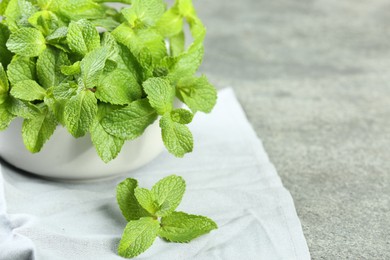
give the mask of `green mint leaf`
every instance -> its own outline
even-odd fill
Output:
[[[71,78],[61,73],[61,67],[71,64],[66,53],[62,51],[53,49],[48,47],[38,58],[36,66],[37,71],[37,75],[40,83],[44,88],[48,88],[54,86],[56,86],[71,79]]]
[[[8,127],[11,122],[15,117],[13,114],[8,111],[8,107],[6,102],[2,102],[4,103],[0,103],[0,131],[4,130]]]
[[[28,20],[31,25],[37,29],[42,32],[42,34],[46,36],[49,35],[57,29],[60,25],[60,21],[57,16],[53,13],[49,11],[45,10],[34,13]]]
[[[149,101],[152,107],[156,109],[157,112],[161,115],[172,110],[173,106],[173,102],[175,95],[175,89],[170,83],[167,79],[159,78],[150,78],[143,83],[144,90],[148,96]]]
[[[2,63],[0,63],[0,104],[4,103],[4,102],[8,96],[9,86],[9,84],[7,76],[3,67]]]
[[[29,27],[30,25],[28,22],[28,18],[32,15],[37,11],[36,7],[34,7],[32,3],[26,0],[11,0],[8,4],[6,9],[4,13],[4,17],[6,17],[6,23],[9,29],[13,32],[17,31],[19,28],[24,27]]]
[[[5,68],[10,62],[12,58],[12,53],[8,50],[6,46],[6,42],[8,41],[10,34],[10,32],[6,25],[0,23],[0,63],[2,63]]]
[[[171,117],[170,113],[163,116],[160,120],[160,127],[162,130],[162,138],[166,148],[171,153],[177,157],[183,157],[187,153],[192,152],[193,148],[193,138],[192,134],[188,128],[188,127],[182,124],[173,121]]]
[[[121,109],[116,110],[112,112],[107,115],[102,120],[102,125],[105,130],[109,133],[115,136],[119,137],[123,139],[133,140],[142,134],[146,128],[156,120],[157,116],[155,110],[151,107],[146,99],[141,99],[131,103],[127,106]]]
[[[171,112],[170,116],[172,120],[173,121],[182,124],[187,124],[191,123],[192,120],[194,115],[189,111],[185,109],[179,108],[180,109],[175,109]]]
[[[89,128],[92,124],[95,117],[97,113],[97,101],[95,97],[94,93],[88,90],[83,90],[76,95],[71,98],[66,104],[64,112],[64,117],[67,129],[75,137],[80,137],[85,135]]]
[[[152,187],[151,192],[152,196],[160,209],[155,213],[158,216],[166,216],[173,212],[177,207],[180,203],[184,194],[186,186],[185,182],[182,177],[174,175],[166,177],[159,181]]]
[[[153,243],[157,235],[160,226],[158,221],[150,217],[146,217],[138,220],[131,220],[127,225],[122,236],[118,249],[118,254],[123,257],[130,258],[134,257],[142,253],[148,249]]]
[[[210,84],[205,76],[197,78],[194,77],[181,79],[177,84],[177,95],[181,101],[187,104],[190,109],[194,112],[201,111],[207,113],[211,112],[212,108],[215,106],[217,98],[217,92],[215,88]]]
[[[61,66],[60,69],[62,74],[70,76],[72,75],[76,75],[81,73],[81,70],[80,61],[78,61],[74,63],[74,64],[66,66],[66,65]]]
[[[204,216],[192,215],[182,212],[174,212],[168,216],[162,217],[161,222],[161,227],[159,231],[158,235],[172,242],[180,242],[178,243],[188,242],[217,228],[217,224],[212,220]]]
[[[136,78],[132,74],[127,71],[121,69],[117,69],[109,73],[104,73],[98,82],[95,94],[98,99],[104,102],[121,105],[130,104],[131,102],[141,98],[142,94],[142,90],[138,83]]]
[[[8,78],[12,85],[17,83],[18,81],[29,80],[35,80],[36,70],[35,64],[33,60],[29,58],[20,56],[14,56],[11,62],[8,66],[7,71]]]
[[[120,52],[119,48],[120,48],[114,37],[113,37],[111,33],[107,32],[106,31],[103,35],[101,43],[102,46],[107,48],[108,50],[108,59],[116,63],[118,61],[119,57],[119,52]]]
[[[191,50],[183,53],[173,59],[169,61],[169,66],[170,74],[168,75],[169,79],[173,82],[177,82],[179,80],[184,77],[189,77],[193,76],[198,69],[203,59],[204,49],[201,45],[198,49]]]
[[[117,201],[123,215],[127,221],[133,220],[137,220],[141,218],[151,216],[145,209],[144,210],[138,202],[135,196],[135,190],[138,186],[137,180],[128,178],[119,184],[118,184],[116,189],[116,193]]]
[[[108,49],[105,47],[101,47],[87,54],[81,62],[80,64],[81,70],[81,75],[82,81],[85,87],[90,88],[92,88],[96,86],[98,82],[99,78],[99,77],[103,71],[108,57]]]
[[[4,0],[0,2],[0,15],[3,15],[7,7],[9,2],[11,1],[9,0]]]
[[[75,21],[82,19],[101,19],[104,15],[104,9],[98,4],[91,0],[68,0],[64,1],[58,0],[54,0],[57,7],[55,11],[62,17],[66,20],[70,20]]]
[[[37,107],[29,102],[20,100],[15,98],[11,96],[9,96],[9,97],[5,103],[7,108],[10,113],[16,116],[27,119],[32,119],[40,115],[41,114],[41,110]]]
[[[51,44],[56,44],[60,43],[60,42],[65,40],[68,32],[68,27],[60,27],[57,29],[52,33],[46,37],[46,40]]]
[[[164,41],[164,37],[159,33],[155,30],[151,28],[147,29],[141,29],[135,30],[130,27],[125,23],[123,23],[114,30],[112,34],[118,42],[124,45],[129,48],[134,55],[138,58],[141,54],[147,50],[151,54],[153,64],[157,64],[161,59],[167,55],[167,49]]]
[[[23,80],[25,81],[20,81],[15,84],[11,89],[10,94],[16,98],[27,101],[42,100],[43,100],[46,94],[46,90],[39,85],[36,81],[30,80]]]
[[[92,20],[93,25],[97,27],[101,27],[107,29],[105,30],[111,31],[115,29],[116,27],[120,25],[120,21],[119,23],[114,17],[107,17],[105,18],[104,18]]]
[[[6,44],[7,48],[12,52],[22,56],[30,57],[34,57],[38,56],[46,48],[46,44],[45,39],[41,32],[34,28],[22,28],[11,34]]]
[[[60,125],[65,125],[65,123],[63,115],[65,104],[66,102],[63,100],[56,100],[50,92],[50,89],[49,92],[45,97],[44,100],[44,104],[48,107],[55,117],[58,123],[62,124]]]
[[[53,114],[49,111],[47,107],[45,107],[39,116],[37,116],[31,119],[25,119],[22,126],[22,133],[23,141],[27,149],[33,153],[39,152],[43,146],[46,141],[50,138],[57,126],[57,122]]]
[[[91,140],[98,154],[102,160],[106,163],[116,158],[121,150],[124,143],[124,140],[109,134],[105,131],[100,122],[101,118],[103,118],[108,112],[112,110],[109,105],[103,103],[98,105],[98,115],[95,119],[90,129]]]
[[[147,189],[138,187],[134,190],[134,194],[138,202],[142,207],[143,208],[152,215],[155,215],[156,211],[160,210],[154,199],[151,191]]]
[[[141,84],[143,80],[143,70],[136,58],[127,47],[121,44],[119,44],[119,55],[120,57],[117,62],[118,62],[118,69],[122,69],[127,71],[132,74],[136,78],[138,83]]]
[[[71,98],[76,95],[76,94],[78,87],[76,84],[66,83],[62,83],[58,85],[53,87],[52,92],[55,99],[60,100],[67,100]]]
[[[185,46],[185,36],[183,31],[169,38],[170,46],[170,52],[171,56],[178,56],[184,52]]]
[[[192,0],[176,0],[175,7],[176,5],[178,9],[181,15],[182,15],[188,19],[190,20],[196,17],[196,12],[192,2]]]
[[[39,9],[46,10],[57,11],[59,9],[61,0],[36,0],[37,5],[41,8]]]
[[[165,10],[165,6],[164,1],[160,0],[150,0],[146,1],[142,0],[133,0],[130,8],[125,8],[121,11],[123,15],[132,27],[143,26],[143,25],[150,26],[154,24],[159,17],[163,14]]]
[[[64,117],[64,113],[66,104],[68,101],[70,99],[77,94],[78,86],[78,85],[73,82],[68,82],[70,83],[62,83],[58,85],[48,89],[47,94],[44,100],[44,101],[52,111],[56,117],[59,122],[63,125],[67,125],[66,124]]]
[[[92,51],[100,47],[100,38],[97,29],[93,26],[94,25],[87,20],[83,19],[78,21],[69,23],[67,38],[68,44],[70,49],[75,52],[83,56]]]
[[[174,7],[165,12],[158,21],[156,25],[157,30],[165,37],[171,37],[177,35],[182,32],[183,28],[183,16],[179,13],[177,8]]]

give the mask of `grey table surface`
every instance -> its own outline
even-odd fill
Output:
[[[299,1],[277,0],[273,1],[257,0],[227,1],[219,0],[198,0],[196,4],[199,15],[203,18],[208,30],[206,42],[206,56],[201,69],[217,87],[232,86],[256,131],[261,138],[285,185],[292,194],[313,259],[390,259],[390,2],[386,0],[359,1],[353,0],[303,0]]]

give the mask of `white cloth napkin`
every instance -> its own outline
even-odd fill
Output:
[[[187,184],[187,189],[182,202],[178,209],[189,213],[205,215],[215,220],[220,228],[204,236],[198,238],[187,244],[168,243],[158,238],[150,249],[136,259],[180,260],[185,259],[221,259],[225,260],[250,259],[310,259],[308,248],[290,194],[283,186],[260,141],[251,127],[231,88],[220,91],[217,105],[210,115],[197,114],[190,127],[194,134],[195,144],[195,151],[183,159],[178,159],[165,152],[147,166],[111,180],[85,183],[60,183],[21,173],[3,164],[0,176],[0,260],[93,259],[123,259],[116,254],[116,248],[126,223],[117,206],[115,196],[115,185],[127,177],[137,178],[141,186],[149,188],[160,179],[171,174],[183,176]]]

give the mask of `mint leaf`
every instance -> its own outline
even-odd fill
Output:
[[[4,17],[6,17],[6,23],[11,32],[15,32],[16,31],[21,27],[29,27],[28,18],[36,12],[37,10],[33,5],[32,3],[26,0],[11,0],[8,4],[6,9],[4,13]]]
[[[190,241],[217,228],[217,224],[209,218],[202,216],[192,215],[182,212],[173,212],[181,201],[185,190],[185,182],[180,176],[172,175],[164,178],[159,181],[152,187],[151,191],[147,189],[138,187],[138,182],[134,179],[126,179],[117,186],[117,195],[118,203],[126,219],[130,220],[125,229],[118,249],[119,255],[129,258],[136,256],[143,252],[152,245],[154,240],[157,235],[169,241],[182,243]],[[142,210],[146,209],[153,217],[140,217],[139,211],[142,205]],[[159,216],[161,221],[159,222]]]
[[[0,15],[3,15],[7,7],[9,2],[11,1],[9,0],[4,0],[0,2]]]
[[[121,150],[124,143],[124,140],[109,134],[105,131],[100,122],[101,118],[102,118],[111,110],[110,105],[102,103],[98,105],[98,113],[94,120],[93,124],[90,128],[91,139],[94,146],[98,154],[102,160],[106,163],[116,158]]]
[[[162,15],[158,21],[156,25],[157,30],[165,37],[171,37],[179,34],[183,29],[183,17],[179,12],[177,8],[171,8]]]
[[[192,0],[177,0],[175,4],[177,7],[180,13],[181,14],[185,17],[190,20],[195,18],[196,16],[196,12],[194,6],[193,8]]]
[[[29,102],[20,100],[15,98],[11,96],[9,96],[5,103],[7,108],[10,113],[16,116],[27,119],[32,119],[38,116],[41,114],[41,110],[36,106],[32,104]]]
[[[76,75],[81,73],[81,70],[80,61],[78,61],[71,65],[62,65],[60,68],[62,74],[70,76],[72,75]]]
[[[67,100],[71,98],[76,95],[76,94],[78,87],[76,84],[66,83],[62,83],[58,85],[53,87],[52,90],[53,96],[58,100]]]
[[[151,215],[144,209],[140,205],[135,196],[135,189],[138,185],[137,180],[128,178],[119,184],[118,184],[116,189],[116,193],[117,201],[123,215],[127,221],[140,219],[142,217],[147,217]]]
[[[56,50],[51,48],[47,48],[38,58],[36,66],[38,78],[40,83],[44,88],[48,88],[54,86],[56,86],[71,79],[71,78],[61,73],[61,67],[71,64],[66,53],[62,51]]]
[[[1,104],[5,101],[8,96],[9,84],[8,79],[6,75],[5,71],[2,64],[0,62],[0,104]]]
[[[95,87],[98,82],[99,77],[101,73],[102,73],[106,63],[106,61],[108,57],[108,49],[105,47],[101,47],[87,54],[81,62],[80,64],[81,70],[81,75],[82,81],[85,87],[90,88],[91,88]]]
[[[56,44],[60,43],[60,42],[65,40],[68,32],[68,27],[62,26],[64,27],[60,27],[53,32],[49,35],[46,38],[49,44]]]
[[[71,98],[66,104],[64,112],[64,117],[67,129],[75,137],[80,137],[85,135],[89,128],[92,124],[95,117],[97,113],[97,101],[94,95],[91,91],[87,90],[82,90],[81,92]]]
[[[32,80],[23,80],[25,81],[20,81],[15,84],[11,89],[10,94],[16,98],[27,101],[42,100],[43,100],[46,94],[46,90],[42,88],[39,84]]]
[[[102,46],[107,48],[108,50],[108,59],[116,63],[118,63],[117,62],[119,58],[119,48],[120,48],[114,37],[108,32],[105,32],[103,35],[101,43]]]
[[[75,22],[71,22],[69,25],[67,37],[68,44],[71,50],[83,56],[92,51],[100,47],[100,38],[98,32],[94,26],[88,21],[84,19]]]
[[[56,10],[60,16],[69,20],[73,20],[88,19],[98,19],[104,17],[104,8],[100,5],[91,0],[68,0],[64,1],[60,0],[51,0],[58,3],[55,4],[59,7]]]
[[[215,106],[217,98],[217,92],[215,88],[209,83],[206,77],[203,76],[199,78],[194,77],[181,79],[177,84],[177,95],[181,101],[187,104],[190,109],[194,112],[201,111],[207,113],[211,112],[212,108]]]
[[[4,130],[8,127],[11,122],[15,117],[14,115],[9,112],[7,108],[7,104],[3,102],[4,103],[0,103],[0,131]]]
[[[156,216],[166,216],[173,212],[177,207],[180,203],[184,194],[186,185],[182,177],[174,175],[166,177],[156,183],[152,188],[151,192],[152,196],[160,208],[160,210],[156,212]]]
[[[189,111],[185,109],[180,108],[178,109],[174,109],[170,114],[171,120],[180,124],[190,124],[193,118],[193,114]]]
[[[188,242],[217,228],[217,224],[209,218],[203,216],[193,215],[188,214],[183,212],[174,212],[167,216],[162,217],[161,222],[161,227],[159,231],[158,235],[170,241],[175,242]]]
[[[163,116],[160,120],[160,127],[162,130],[162,138],[166,148],[171,153],[177,157],[183,157],[187,153],[191,152],[193,149],[193,138],[192,134],[188,128],[188,127],[182,124],[176,122],[172,120],[171,115],[168,113]]]
[[[118,69],[122,69],[127,71],[132,74],[136,78],[138,83],[141,84],[143,80],[143,70],[136,58],[127,47],[121,44],[118,44],[119,48],[119,55],[120,57],[117,62],[118,66]]]
[[[110,73],[104,73],[98,82],[95,94],[98,99],[104,102],[122,105],[126,104],[130,104],[131,102],[141,98],[142,94],[142,90],[137,81],[135,77],[130,73],[121,69],[117,69]]]
[[[66,124],[64,116],[64,113],[66,105],[69,99],[76,95],[78,87],[76,84],[68,83],[62,83],[62,84],[52,87],[47,90],[47,94],[44,100],[44,102],[51,110],[55,116],[58,121],[59,122],[63,125],[65,126]]]
[[[183,31],[169,38],[170,46],[170,52],[171,56],[178,56],[184,52],[185,46],[185,36]]]
[[[127,225],[122,236],[118,249],[118,252],[120,256],[129,258],[134,257],[140,254],[148,249],[153,243],[157,235],[160,226],[158,221],[150,217],[146,217],[138,220],[131,220]]]
[[[45,107],[39,115],[31,119],[25,119],[22,126],[22,133],[23,141],[27,149],[33,153],[39,152],[46,141],[50,138],[57,126],[57,122],[53,114]]]
[[[8,50],[6,46],[6,42],[8,41],[10,35],[10,31],[9,30],[4,24],[0,23],[0,63],[2,63],[5,68],[10,62],[12,58],[12,53]]]
[[[157,204],[156,204],[151,191],[150,191],[147,189],[138,187],[134,190],[134,194],[138,202],[142,207],[143,208],[151,214],[154,215],[158,209],[159,209]]]
[[[132,27],[143,26],[149,26],[153,25],[160,16],[164,13],[165,9],[165,3],[161,0],[150,0],[146,1],[142,0],[132,0],[132,4],[130,8],[125,8],[121,10],[122,14]]]
[[[10,51],[22,56],[31,57],[35,57],[39,55],[46,47],[45,38],[39,30],[32,28],[22,28],[11,34],[6,44],[7,47]]]
[[[123,23],[114,30],[112,34],[118,42],[128,47],[135,56],[138,57],[147,50],[151,54],[153,64],[157,64],[161,59],[167,55],[167,49],[164,41],[164,37],[154,29],[141,29],[135,30],[130,27],[125,23]]]
[[[114,111],[105,116],[102,120],[102,125],[105,130],[109,133],[120,138],[125,139],[132,140],[136,138],[142,134],[146,128],[156,120],[157,116],[155,110],[151,107],[146,99],[141,99],[131,103],[126,107]]]
[[[11,62],[8,66],[8,68],[7,72],[8,78],[11,83],[11,85],[15,84],[19,81],[28,80],[35,80],[36,70],[35,64],[33,60],[27,57],[18,56],[14,56]]]
[[[149,101],[152,107],[156,109],[157,113],[161,115],[172,110],[173,106],[173,102],[175,95],[175,89],[168,80],[160,78],[150,78],[143,83],[144,91],[147,93]]]
[[[60,21],[57,16],[53,13],[49,11],[45,10],[34,13],[31,17],[28,18],[29,23],[34,27],[40,31],[42,32],[42,34],[46,36],[50,34],[56,30],[60,25]]]
[[[172,82],[176,82],[184,77],[189,77],[193,76],[198,69],[203,59],[204,49],[201,45],[199,48],[189,51],[185,52],[181,54],[170,62],[169,67],[170,72],[168,76]]]
[[[41,9],[46,10],[55,10],[55,11],[59,9],[61,0],[35,0],[35,1]]]

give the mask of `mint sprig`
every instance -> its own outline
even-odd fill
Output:
[[[217,228],[217,224],[212,220],[206,217],[197,215],[193,215],[182,212],[175,211],[181,201],[185,191],[186,184],[182,177],[171,175],[160,180],[150,190],[138,187],[138,183],[136,179],[129,178],[117,185],[117,201],[122,212],[128,223],[124,231],[118,247],[118,254],[123,257],[130,258],[137,256],[147,250],[158,236],[170,242],[186,243]]]

